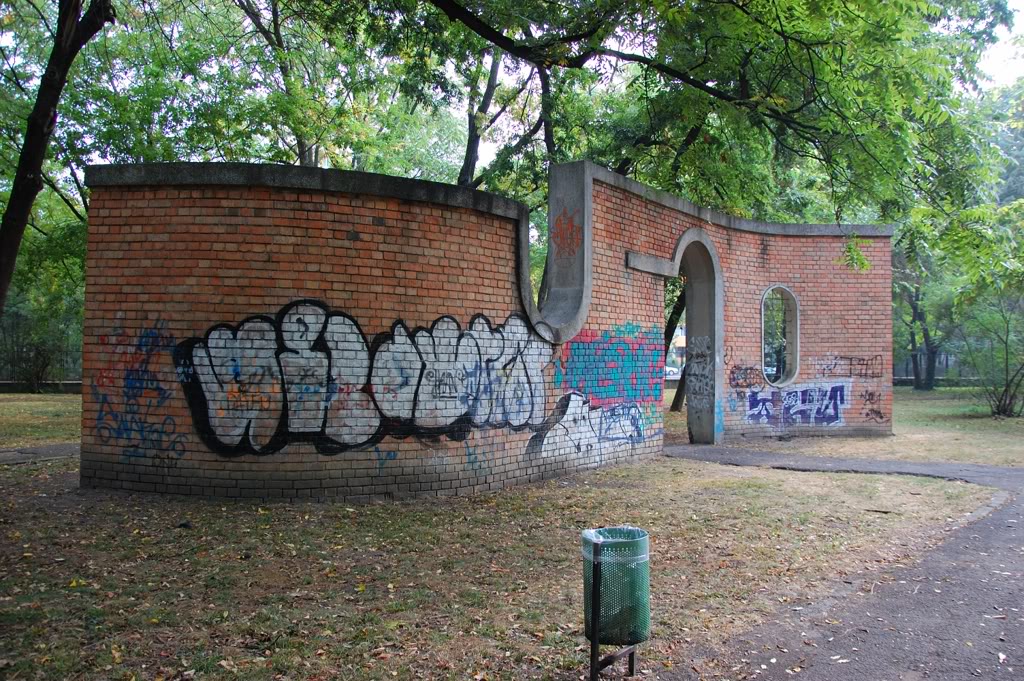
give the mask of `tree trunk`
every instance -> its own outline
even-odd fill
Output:
[[[683,406],[685,395],[686,378],[688,365],[684,365],[680,378],[675,396],[670,407],[670,412],[681,412]]]
[[[492,57],[490,70],[485,89],[478,107],[474,107],[475,103],[471,97],[468,108],[468,121],[466,149],[462,166],[457,181],[458,186],[470,186],[473,182],[477,163],[479,159],[479,147],[484,130],[480,129],[478,118],[489,111],[498,83],[502,56],[500,52],[496,52]],[[475,91],[476,84],[472,86]]]
[[[912,322],[910,329],[911,352],[910,357],[913,379],[913,388],[916,390],[922,390],[922,374],[919,350],[917,339],[915,324]]]
[[[36,95],[36,100],[27,121],[26,131],[8,201],[0,226],[0,315],[2,312],[15,267],[17,255],[35,198],[43,187],[42,166],[46,156],[49,141],[57,121],[57,109],[72,63],[84,45],[108,22],[114,22],[115,12],[110,0],[92,0],[84,15],[80,15],[81,3],[77,0],[60,0],[54,43]]]
[[[921,390],[934,390],[936,383],[936,373],[937,361],[939,352],[938,348],[925,346],[925,368]]]
[[[683,285],[670,313],[666,324],[664,341],[666,358],[680,320],[685,310],[686,302],[686,294],[685,287]],[[670,407],[670,412],[679,412],[682,408],[684,398],[686,370],[686,365],[684,364],[680,377],[676,393]]]
[[[675,332],[677,328],[686,304],[685,286],[681,291],[671,310],[666,324],[664,341],[665,345],[665,353],[667,357]]]
[[[538,68],[538,75],[541,85],[541,109],[540,116],[543,123],[543,131],[546,151],[550,160],[553,161],[557,150],[553,129],[553,117],[552,115],[554,103],[551,91],[550,78],[549,72],[543,68]]]
[[[942,341],[937,341],[931,332],[923,305],[923,296],[919,284],[908,300],[912,313],[911,339],[914,365],[914,390],[930,391],[935,388],[935,372],[938,354],[942,345]],[[921,367],[921,358],[918,351],[915,323],[920,325],[922,333],[925,366]]]

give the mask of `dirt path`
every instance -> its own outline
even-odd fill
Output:
[[[972,464],[938,463],[933,464],[804,456],[718,447],[666,446],[665,455],[726,465],[758,466],[797,471],[824,471],[919,475],[966,481],[1003,490],[992,506],[978,511],[975,521],[962,526],[914,566],[878,571],[859,583],[848,584],[824,602],[790,603],[775,619],[729,640],[725,653],[705,651],[694,654],[689,668],[671,679],[795,679],[838,681],[898,681],[1014,678],[1024,672],[1024,520],[1024,470]]]

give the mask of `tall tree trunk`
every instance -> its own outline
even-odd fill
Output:
[[[670,312],[668,320],[666,324],[664,341],[665,345],[665,354],[667,358],[670,347],[680,320],[685,309],[686,303],[686,293],[685,286],[683,286]],[[686,366],[684,365],[677,387],[676,393],[670,406],[670,412],[679,412],[682,408],[684,397],[685,388]]]
[[[686,378],[688,365],[684,365],[680,378],[675,396],[670,407],[670,412],[678,412],[682,411],[685,396]]]
[[[1,315],[15,267],[17,255],[35,198],[43,187],[42,165],[45,159],[50,138],[57,122],[57,109],[72,63],[84,45],[109,22],[113,23],[116,15],[110,0],[93,0],[83,16],[81,0],[60,0],[54,43],[36,95],[36,100],[27,121],[26,131],[8,201],[0,226],[0,313]]]
[[[912,323],[910,336],[911,344],[911,353],[910,358],[912,366],[913,380],[913,388],[916,390],[922,390],[923,380],[921,361],[917,339],[915,324]]]
[[[543,129],[545,146],[549,159],[553,162],[557,149],[553,129],[553,120],[552,115],[554,102],[551,91],[550,78],[549,72],[543,68],[538,68],[538,75],[541,85],[541,109],[540,116],[543,123]]]
[[[677,298],[670,313],[666,324],[664,341],[665,347],[665,353],[667,358],[670,347],[683,312],[684,312],[686,303],[685,286]]]
[[[502,54],[496,51],[492,58],[488,79],[479,106],[475,107],[474,98],[470,98],[468,109],[468,121],[466,150],[463,163],[457,181],[458,186],[470,186],[474,179],[476,167],[479,157],[479,148],[484,130],[481,130],[479,120],[489,111],[498,83]],[[476,88],[476,83],[471,87]]]
[[[933,390],[936,385],[936,369],[939,352],[938,348],[930,347],[925,346],[925,368],[922,384],[922,390]]]
[[[921,358],[917,351],[917,345],[916,332],[913,327],[911,336],[914,362],[914,386],[915,390],[929,391],[935,389],[935,373],[937,357],[942,345],[931,332],[923,305],[923,295],[919,284],[908,299],[913,315],[912,321],[921,327],[924,355],[924,367],[921,366]]]

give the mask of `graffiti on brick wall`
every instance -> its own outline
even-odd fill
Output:
[[[729,368],[729,384],[732,389],[747,389],[762,390],[765,384],[765,378],[761,367],[757,365],[736,365]]]
[[[596,407],[625,403],[649,404],[661,402],[664,383],[663,369],[664,345],[663,330],[653,327],[644,330],[637,324],[626,324],[601,333],[586,329],[564,345],[560,362],[556,365],[555,384],[562,389],[586,395]]]
[[[881,354],[868,357],[830,355],[828,356],[812,358],[811,362],[815,369],[816,377],[821,378],[881,378],[883,374],[883,360]]]
[[[747,394],[745,420],[749,423],[768,426],[780,430],[793,426],[815,426],[830,427],[845,425],[845,414],[851,389],[850,381],[835,382],[793,385],[779,388],[769,387],[759,390],[750,390]]]
[[[564,208],[561,213],[557,216],[551,228],[550,239],[554,246],[554,253],[556,258],[574,258],[582,244],[583,238],[583,224],[576,219],[576,213],[570,214]]]
[[[632,445],[643,438],[644,420],[639,404],[628,401],[600,404],[579,394],[575,400],[567,396],[553,415],[546,415],[547,389],[543,372],[552,359],[554,347],[535,334],[520,315],[513,314],[497,327],[483,315],[474,316],[465,330],[454,317],[441,316],[428,328],[409,329],[401,320],[369,343],[355,320],[316,301],[302,300],[285,305],[275,317],[255,315],[234,326],[222,323],[210,328],[204,338],[191,338],[175,346],[175,363],[198,433],[209,448],[225,455],[270,454],[294,442],[311,442],[320,453],[332,454],[377,443],[385,437],[443,437],[464,442],[472,430],[483,428],[528,429],[541,437],[533,451],[548,457],[560,450],[544,443],[544,436],[560,424],[576,453],[584,436],[583,421],[592,428],[598,448]],[[391,459],[378,456],[381,468]]]
[[[573,392],[562,396],[547,422],[531,439],[527,451],[530,456],[546,458],[567,453],[585,463],[601,463],[603,459],[614,456],[630,449],[634,445],[644,441],[644,419],[639,407],[635,404],[602,407],[596,406],[582,394]]]
[[[714,393],[714,351],[711,345],[710,336],[695,336],[688,339],[686,351],[686,388],[687,402],[692,408],[701,409],[711,409]]]
[[[382,451],[378,445],[373,447],[377,463],[378,472],[382,472],[387,467],[389,463],[394,461],[397,459],[398,455],[396,451]]]
[[[864,409],[863,415],[868,420],[878,423],[888,423],[890,419],[886,416],[882,410],[883,402],[882,393],[871,390],[863,390],[858,394],[858,398],[862,401]]]
[[[122,456],[129,458],[148,456],[181,457],[185,452],[186,435],[179,433],[175,419],[164,413],[163,406],[171,396],[171,391],[163,386],[155,366],[161,357],[172,352],[175,346],[175,339],[167,330],[167,323],[159,320],[134,336],[121,328],[99,338],[105,361],[90,384],[91,393],[98,408],[95,423],[95,433],[101,444],[110,444],[121,448]]]

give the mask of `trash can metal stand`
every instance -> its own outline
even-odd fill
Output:
[[[650,637],[648,535],[646,531],[632,527],[611,527],[583,531],[582,538],[584,563],[585,603],[585,630],[591,643],[590,680],[597,681],[600,671],[623,657],[628,657],[629,675],[634,675],[637,645]],[[599,648],[602,643],[627,646],[601,659]]]

